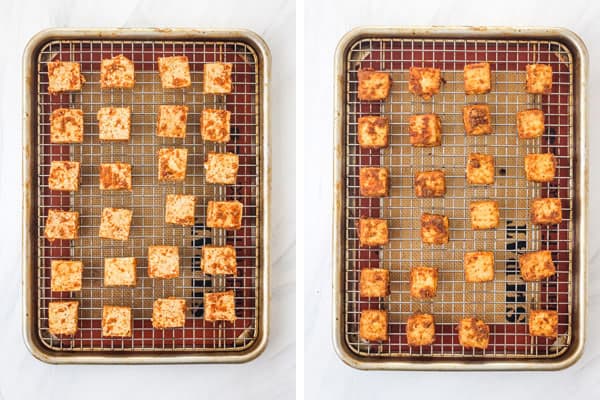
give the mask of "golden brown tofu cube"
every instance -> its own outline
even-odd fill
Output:
[[[193,195],[174,195],[170,194],[166,196],[165,217],[165,222],[169,224],[174,224],[186,226],[193,226],[195,222],[195,213],[196,197]]]
[[[48,180],[48,185],[51,190],[62,191],[76,191],[79,189],[80,163],[73,161],[52,161],[51,164]]]
[[[558,224],[562,222],[562,209],[561,200],[558,198],[538,198],[532,200],[531,207],[531,220],[533,224],[540,225]]]
[[[443,215],[424,213],[421,217],[421,238],[423,243],[439,245],[447,244],[449,240],[449,224],[448,217]]]
[[[131,165],[126,163],[106,163],[100,165],[100,190],[132,190],[131,169]]]
[[[493,184],[495,175],[494,170],[494,157],[491,155],[476,153],[470,153],[467,163],[466,175],[468,183],[473,184]]]
[[[388,146],[389,126],[389,122],[386,117],[374,116],[366,116],[358,118],[358,141],[361,148],[384,148]]]
[[[232,80],[231,76],[232,70],[232,63],[226,63],[218,62],[216,63],[208,63],[204,64],[203,90],[205,93],[221,94],[232,93]]]
[[[388,195],[388,172],[386,168],[363,167],[364,168],[360,168],[359,180],[361,196],[372,197],[382,197]]]
[[[233,290],[223,292],[211,293],[204,293],[204,319],[207,321],[236,321],[235,308],[235,294]]]
[[[469,318],[464,318],[459,321],[458,328],[458,333],[459,343],[466,348],[474,348],[485,349],[488,347],[490,330],[488,325],[483,322],[482,320],[471,317]]]
[[[555,338],[558,337],[558,315],[557,311],[547,310],[530,310],[528,322],[529,330],[529,334],[532,336],[538,336]]]
[[[517,129],[519,138],[524,139],[532,139],[540,137],[543,135],[545,129],[544,122],[544,112],[538,109],[528,109],[517,113]]]
[[[80,64],[75,62],[66,62],[58,60],[59,61],[52,61],[48,62],[48,92],[51,94],[68,91],[77,91],[81,90],[82,84],[86,82],[83,76],[80,72]]]
[[[441,123],[439,117],[435,114],[423,114],[421,115],[414,115],[410,116],[408,129],[410,142],[414,147],[426,147],[441,146]]]
[[[188,152],[186,148],[161,148],[158,152],[158,180],[166,182],[182,181],[185,180],[187,167],[187,156]]]
[[[372,341],[386,341],[388,338],[388,329],[387,312],[382,310],[363,310],[360,315],[359,328],[359,335],[363,340]]]
[[[48,212],[45,229],[45,237],[51,242],[57,239],[78,239],[79,217],[79,212],[74,212],[51,209]]]
[[[158,57],[158,66],[162,87],[166,89],[177,88],[182,88],[191,86],[191,80],[188,60],[187,56],[173,56],[171,57]]]
[[[136,286],[136,258],[132,257],[119,257],[115,258],[104,258],[104,286],[108,287],[119,286]]]
[[[104,59],[101,61],[100,84],[102,89],[109,88],[133,88],[135,83],[135,72],[134,63],[124,55],[120,54],[109,59]]]
[[[485,94],[491,92],[491,71],[490,64],[486,62],[467,64],[464,68],[464,80],[465,92],[467,95],[478,94]]]
[[[445,195],[446,188],[444,171],[440,170],[434,170],[432,171],[427,171],[417,172],[415,176],[415,193],[416,197],[441,197]]]
[[[527,77],[526,82],[527,92],[534,94],[549,94],[552,89],[552,69],[551,65],[543,64],[530,64],[526,66]]]
[[[389,293],[389,270],[377,268],[363,268],[360,273],[359,291],[361,297],[386,297]]]
[[[74,109],[60,108],[52,111],[50,118],[50,143],[83,143],[83,127],[84,123],[83,118],[83,111],[80,109]]]
[[[441,74],[441,70],[437,68],[430,68],[410,67],[408,85],[409,92],[421,97],[425,100],[429,100],[434,95],[439,93],[442,81]]]
[[[463,107],[463,121],[465,129],[467,135],[472,136],[477,136],[491,134],[492,132],[491,113],[488,105],[484,104],[477,104],[475,105],[468,105]]]
[[[130,128],[131,124],[130,107],[104,107],[99,110],[97,114],[97,118],[99,125],[99,136],[100,140],[113,141],[127,141],[130,137]]]
[[[481,251],[477,251],[473,252],[466,252],[464,258],[464,264],[465,278],[466,282],[481,282],[492,281],[494,278],[494,256],[493,252]]]
[[[52,260],[51,265],[51,290],[56,292],[67,291],[77,291],[81,290],[82,284],[82,273],[83,265],[81,261],[59,260]]]
[[[220,228],[228,230],[236,230],[242,227],[243,204],[238,201],[208,201],[207,220],[207,226],[213,228]]]
[[[232,246],[219,246],[205,245],[202,247],[201,258],[201,270],[208,275],[236,275],[237,273],[236,249]]]
[[[237,154],[231,153],[219,153],[209,152],[205,161],[204,166],[206,173],[206,182],[217,184],[235,184],[236,182],[239,165],[239,158]]]
[[[386,220],[373,218],[361,218],[359,221],[358,230],[360,246],[365,247],[381,246],[388,243],[388,224]]]
[[[79,301],[54,301],[48,303],[48,314],[49,332],[53,335],[76,335],[78,328],[78,317]]]
[[[148,251],[148,276],[151,278],[156,278],[169,279],[179,277],[179,248],[176,246],[149,246]]]
[[[550,182],[555,178],[556,162],[554,155],[550,153],[544,153],[542,154],[529,154],[525,156],[525,169],[527,180],[535,182]]]
[[[99,237],[104,238],[118,240],[128,240],[129,235],[133,211],[126,209],[108,208],[104,208],[102,212],[101,221],[99,232]]]
[[[153,304],[152,321],[153,327],[159,329],[183,327],[185,326],[185,315],[187,308],[185,299],[170,297],[168,298],[155,300]]]
[[[131,324],[132,316],[130,307],[116,306],[109,306],[105,305],[103,308],[102,325],[102,336],[109,337],[126,337],[131,336]]]
[[[201,135],[203,140],[222,143],[226,143],[230,141],[230,126],[231,112],[227,110],[213,109],[205,109],[202,111],[201,122]]]
[[[389,73],[377,71],[369,68],[365,68],[358,71],[358,100],[370,101],[385,100],[388,96],[392,82]]]
[[[474,201],[470,203],[470,213],[472,230],[481,230],[497,228],[499,224],[499,209],[497,201],[485,200],[487,201]]]
[[[417,299],[429,299],[435,297],[437,293],[438,273],[437,268],[420,266],[418,267],[412,267],[410,271],[410,296]]]
[[[549,277],[553,276],[556,272],[555,266],[553,262],[551,252],[546,250],[542,250],[524,254],[519,257],[520,272],[523,280],[529,282],[540,281]]]
[[[433,315],[417,312],[408,317],[406,328],[407,344],[414,347],[432,345],[435,341],[435,323]]]
[[[159,105],[159,113],[157,127],[157,136],[161,137],[180,138],[186,138],[186,130],[188,107],[184,105]]]

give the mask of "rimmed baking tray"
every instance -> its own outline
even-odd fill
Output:
[[[243,362],[255,358],[265,347],[268,335],[269,301],[269,220],[270,172],[269,99],[270,55],[267,45],[258,35],[246,30],[148,29],[52,29],[37,34],[26,46],[23,63],[23,182],[23,325],[25,341],[32,354],[41,360],[54,363],[138,363]],[[84,115],[84,143],[71,145],[50,144],[49,113],[60,107],[82,108]],[[130,106],[132,113],[131,140],[124,143],[98,141],[96,114],[101,106]],[[237,249],[238,273],[235,277],[213,277],[202,274],[199,265],[201,247],[206,244],[231,244]],[[48,301],[69,298],[80,300],[79,331],[74,337],[56,337],[48,332]],[[55,59],[79,62],[86,81],[81,91],[52,95],[48,94],[47,63]],[[204,182],[203,162],[208,151],[236,152],[240,158],[237,184],[225,187]],[[145,271],[148,245],[178,245],[180,249],[180,277],[170,280],[152,280]],[[100,89],[100,60],[123,53],[135,63],[136,83],[134,89]],[[161,185],[156,178],[158,148],[171,146],[186,147],[189,154],[186,180],[182,183]],[[58,293],[50,291],[50,261],[56,258],[70,258],[84,261],[82,292]],[[233,231],[214,230],[205,226],[207,200],[237,200],[245,204],[241,230]],[[185,327],[178,329],[153,330],[151,321],[152,301],[169,296],[186,298],[188,308]],[[159,77],[156,57],[183,54],[188,56],[193,86],[180,90],[162,90]],[[71,209],[80,212],[79,238],[72,241],[47,241],[42,233],[49,208]],[[121,242],[99,239],[98,229],[102,207],[132,208],[134,216],[129,241]],[[231,111],[232,141],[226,145],[201,141],[200,132],[200,114],[203,108],[223,108]],[[186,139],[158,138],[155,133],[158,108],[160,104],[186,104],[189,108]],[[137,258],[137,284],[135,288],[107,288],[103,286],[103,258],[132,256]],[[171,193],[196,194],[196,224],[192,227],[177,227],[164,224],[164,196]],[[67,159],[81,161],[81,188],[73,193],[49,191],[47,181],[50,161]],[[126,162],[132,165],[133,192],[99,192],[97,168],[101,162]],[[203,293],[233,289],[236,301],[236,321],[211,323],[203,319]],[[133,321],[131,338],[106,338],[101,335],[102,305],[132,306]],[[233,91],[226,95],[210,95],[202,92],[203,64],[215,61],[232,63]]]
[[[588,56],[583,42],[570,31],[554,28],[429,27],[423,28],[368,27],[355,29],[342,38],[335,54],[335,175],[333,253],[334,342],[337,353],[348,365],[363,369],[481,370],[562,369],[574,363],[582,354],[585,335],[587,256],[587,167],[586,88]],[[438,113],[442,122],[442,147],[414,148],[408,143],[408,116],[428,112]],[[557,269],[556,276],[543,283],[526,283],[519,278],[518,256],[528,250],[551,249]],[[390,144],[386,149],[364,150],[357,143],[357,119],[364,115],[384,115],[390,120]],[[378,103],[357,100],[357,72],[361,67],[390,72],[393,82],[389,98]],[[427,102],[408,93],[407,77],[410,66],[440,67],[444,81],[441,92]],[[464,283],[462,257],[469,250],[493,250],[496,260],[494,281],[482,284]],[[432,265],[439,268],[438,294],[434,300],[422,302],[411,299],[408,293],[409,268],[416,265]],[[490,345],[485,351],[460,347],[455,329],[460,318],[474,315],[485,320],[491,327]],[[436,320],[436,342],[431,346],[411,347],[405,342],[406,317],[417,311],[432,313]],[[549,184],[534,184],[524,180],[523,156],[535,152],[553,152],[557,161],[557,178]],[[390,171],[390,195],[384,198],[360,198],[358,187],[358,169],[365,166],[384,166]],[[444,246],[429,247],[420,243],[419,218],[423,212],[443,213],[450,218],[450,242]],[[465,167],[469,152],[494,153],[496,184],[476,187],[465,185]],[[359,248],[356,225],[359,218],[366,216],[388,219],[391,242],[379,249]],[[490,198],[499,201],[501,225],[493,231],[472,232],[467,211],[470,201]],[[557,226],[539,228],[529,225],[529,202],[536,197],[560,197],[563,209],[563,222]],[[494,134],[480,137],[465,137],[462,119],[463,105],[487,102],[491,109]],[[484,60],[492,63],[492,93],[466,97],[463,86],[463,65]],[[413,178],[416,171],[436,168],[445,170],[447,194],[441,199],[419,199],[414,197]],[[358,283],[361,268],[380,267],[390,270],[390,295],[381,299],[359,297]],[[559,314],[559,337],[555,340],[528,336],[526,314],[532,308],[555,309]],[[360,312],[365,309],[380,309],[388,311],[388,341],[367,343],[358,336]],[[517,140],[515,112],[528,108],[541,108],[547,117],[544,138],[526,142]],[[530,95],[525,92],[525,65],[531,63],[552,64],[554,84],[551,95]]]

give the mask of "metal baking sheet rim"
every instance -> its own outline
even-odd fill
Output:
[[[586,334],[588,255],[588,171],[587,88],[588,66],[588,54],[585,44],[577,34],[564,28],[512,27],[495,27],[459,26],[405,27],[382,26],[378,27],[357,27],[342,37],[336,49],[334,63],[334,164],[333,247],[333,344],[336,352],[343,362],[356,369],[372,370],[560,370],[572,366],[583,354]],[[487,360],[469,358],[445,360],[417,359],[408,357],[404,360],[359,356],[352,352],[346,344],[344,335],[343,247],[344,163],[344,118],[345,58],[350,46],[358,40],[368,36],[387,37],[400,37],[476,39],[517,39],[521,38],[538,39],[554,39],[562,41],[572,50],[575,56],[576,78],[575,87],[577,92],[574,136],[576,140],[575,150],[576,178],[575,183],[576,231],[579,235],[575,237],[574,262],[578,267],[575,283],[573,304],[574,308],[573,341],[566,352],[555,358],[540,360],[519,359]]]
[[[23,95],[22,102],[23,112],[22,165],[23,195],[22,202],[22,328],[25,345],[34,357],[44,362],[55,364],[163,364],[186,363],[241,363],[251,361],[260,355],[266,347],[269,333],[270,297],[270,195],[271,191],[270,104],[269,92],[271,68],[271,54],[266,42],[258,35],[250,30],[236,29],[149,28],[137,29],[120,28],[92,29],[79,28],[65,29],[46,29],[36,34],[26,45],[23,56]],[[261,226],[263,241],[261,247],[261,256],[262,276],[259,285],[258,326],[259,334],[252,347],[240,352],[212,352],[208,353],[190,352],[130,352],[126,353],[98,352],[83,354],[75,352],[61,352],[50,350],[42,344],[35,332],[37,310],[34,304],[35,297],[33,280],[34,274],[31,239],[35,237],[34,208],[32,196],[33,186],[33,147],[35,116],[32,101],[33,84],[35,79],[33,58],[41,46],[51,40],[64,39],[87,39],[178,40],[235,39],[247,42],[257,53],[260,59],[261,86],[260,91],[262,109],[260,113],[258,125],[261,127],[262,151],[259,156],[262,161],[262,168],[260,173],[264,180],[261,196],[263,205]]]

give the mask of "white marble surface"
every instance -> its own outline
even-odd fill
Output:
[[[0,64],[0,217],[3,222],[0,234],[0,294],[0,399],[21,399],[170,398],[230,398],[243,393],[245,398],[293,399],[295,367],[294,357],[295,349],[294,288],[295,274],[294,121],[295,29],[294,4],[285,0],[275,1],[224,1],[206,2],[162,0],[152,1],[3,1],[0,10],[0,38],[2,53]],[[32,35],[46,27],[235,27],[251,29],[263,37],[270,46],[273,61],[272,92],[273,193],[272,198],[272,300],[271,337],[266,351],[255,361],[242,365],[109,366],[55,366],[42,363],[33,358],[24,346],[21,333],[21,252],[21,102],[21,58],[25,44]]]
[[[584,356],[575,366],[564,371],[551,373],[472,373],[364,372],[352,369],[341,362],[333,351],[331,336],[331,230],[325,221],[331,221],[332,199],[332,162],[333,58],[335,47],[343,34],[358,25],[529,25],[562,26],[572,29],[583,37],[589,50],[591,70],[589,81],[590,127],[590,152],[595,155],[600,147],[596,128],[600,122],[600,116],[596,110],[600,100],[600,78],[597,67],[600,62],[600,4],[592,1],[444,1],[440,0],[416,1],[382,1],[346,0],[344,4],[312,0],[307,0],[305,10],[305,37],[306,60],[305,112],[308,117],[305,139],[305,208],[306,212],[305,239],[305,374],[307,399],[336,398],[352,399],[429,398],[444,399],[457,398],[514,399],[518,398],[563,399],[600,399],[600,318],[600,273],[599,269],[600,235],[590,235],[589,314],[588,339]],[[594,155],[591,159],[590,191],[592,204],[599,200],[600,175],[596,173],[600,159]],[[597,231],[600,226],[600,212],[596,207],[590,207],[590,232]]]

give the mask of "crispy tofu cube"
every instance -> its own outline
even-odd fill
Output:
[[[235,294],[233,290],[229,290],[229,291],[213,293],[204,293],[204,319],[207,321],[236,321],[235,308]]]
[[[384,148],[388,146],[389,128],[389,122],[386,117],[374,116],[366,116],[358,118],[358,141],[361,148],[371,148],[375,149],[380,148]]]
[[[45,230],[45,237],[51,242],[57,239],[78,239],[79,217],[79,212],[73,211],[74,212],[50,209],[47,216]]]
[[[151,278],[169,279],[178,277],[180,268],[179,263],[179,248],[176,246],[149,246],[148,251],[148,276]]]
[[[205,93],[221,94],[232,93],[232,80],[231,76],[232,70],[232,63],[226,63],[218,62],[216,63],[208,63],[204,64],[203,90]]]
[[[435,323],[433,315],[417,312],[408,317],[406,328],[407,341],[408,345],[414,347],[432,345],[435,341]]]
[[[552,69],[551,65],[541,64],[530,64],[526,66],[527,80],[526,78],[526,84],[527,92],[534,94],[549,94],[552,89]]]
[[[100,84],[102,89],[109,88],[133,88],[135,83],[135,72],[134,63],[124,55],[120,54],[109,59],[104,59],[101,61]]]
[[[131,112],[129,107],[105,107],[98,109],[97,118],[99,125],[99,139],[109,141],[126,141],[130,139]]]
[[[51,94],[68,91],[80,91],[84,82],[85,84],[85,79],[80,72],[80,64],[75,62],[66,62],[58,60],[48,62],[48,92]]]
[[[118,257],[114,258],[104,258],[104,286],[108,287],[119,286],[136,286],[136,258],[132,257]]]
[[[550,182],[554,179],[556,170],[556,161],[554,155],[551,153],[546,153],[542,154],[529,154],[525,156],[525,169],[527,180],[535,182]]]
[[[231,112],[227,110],[213,109],[205,109],[202,111],[201,122],[201,135],[203,140],[222,143],[226,143],[230,141],[230,126]]]
[[[186,130],[188,107],[184,105],[159,105],[159,112],[157,128],[157,136],[161,137],[180,138],[186,138]]]
[[[538,109],[528,109],[517,113],[517,129],[519,138],[524,139],[532,139],[540,137],[543,135],[545,129],[544,122],[544,112]]]
[[[416,197],[441,197],[445,195],[446,188],[445,181],[445,173],[441,170],[435,170],[431,171],[427,171],[417,172],[415,175],[415,193]]]
[[[68,291],[79,291],[82,287],[82,273],[83,265],[81,261],[59,260],[51,260],[51,290],[55,292]]]
[[[547,310],[530,310],[528,322],[529,330],[529,334],[532,336],[538,336],[555,338],[558,337],[558,315],[557,311]]]
[[[100,228],[99,229],[99,237],[104,238],[124,241],[128,239],[129,235],[133,211],[126,209],[108,208],[104,208],[102,212]]]
[[[231,153],[219,153],[209,152],[206,160],[204,164],[204,167],[206,171],[206,182],[217,184],[235,184],[236,182],[239,165],[239,158],[237,154]]]
[[[360,273],[359,291],[361,297],[386,297],[389,293],[389,270],[377,268],[363,268]]]
[[[491,155],[476,153],[470,153],[467,163],[466,175],[468,183],[477,185],[486,184],[493,184],[495,175],[494,170],[494,157]]]
[[[418,267],[412,267],[410,271],[410,296],[417,299],[429,299],[435,297],[437,293],[438,273],[437,268],[420,266]]]
[[[491,115],[489,107],[487,104],[478,104],[474,105],[468,105],[463,107],[463,121],[465,129],[467,135],[472,136],[478,136],[492,133]]]
[[[161,148],[158,152],[158,180],[166,182],[182,181],[185,180],[187,167],[187,156],[188,152],[186,148]]]
[[[470,213],[472,230],[481,230],[497,228],[499,224],[499,209],[497,201],[486,200],[484,201],[474,201],[470,203]]]
[[[201,258],[201,268],[204,273],[208,275],[237,275],[236,249],[232,246],[219,246],[205,245],[202,247]]]
[[[408,90],[415,95],[420,96],[425,100],[429,100],[434,95],[439,93],[442,81],[441,74],[441,70],[437,68],[429,68],[411,67],[409,71]]]
[[[240,201],[208,201],[207,220],[207,226],[211,228],[220,228],[228,230],[236,230],[242,227],[243,205]]]
[[[100,165],[100,190],[127,190],[131,191],[132,187],[131,172],[131,165],[126,163],[104,163]]]
[[[173,56],[171,57],[158,57],[158,66],[162,87],[166,89],[179,88],[183,88],[191,86],[191,80],[188,60],[187,56]]]
[[[368,68],[358,70],[358,100],[371,101],[383,100],[388,97],[392,81],[389,73],[378,71]]]
[[[540,225],[558,224],[562,222],[562,209],[561,200],[558,198],[538,198],[532,200],[531,207],[531,220],[533,224]]]
[[[388,184],[389,180],[388,176],[388,172],[386,168],[362,167],[364,168],[360,168],[359,179],[361,196],[372,197],[382,197],[388,195]]]
[[[76,191],[79,189],[80,163],[75,161],[52,161],[51,164],[48,180],[48,185],[51,190],[62,191]]]
[[[373,218],[360,218],[358,227],[359,241],[361,247],[371,247],[384,245],[388,243],[388,224],[386,220]]]
[[[131,324],[132,316],[130,307],[118,306],[109,306],[105,305],[103,308],[102,327],[102,336],[109,337],[126,337],[131,336]]]
[[[83,118],[83,111],[80,109],[74,109],[60,108],[52,111],[50,118],[50,143],[83,143],[83,127],[84,123]]]
[[[467,64],[464,68],[464,80],[465,92],[467,95],[480,94],[485,94],[491,92],[491,71],[490,64],[486,62],[480,62],[482,63]]]
[[[423,114],[421,115],[414,115],[410,116],[408,130],[411,144],[416,147],[426,147],[441,146],[441,123],[439,117],[435,114]]]
[[[464,318],[459,321],[458,328],[458,333],[459,343],[466,348],[472,348],[485,349],[488,347],[490,330],[488,325],[482,320],[471,317],[469,318]]]
[[[528,282],[539,281],[553,276],[556,272],[555,266],[553,262],[551,252],[546,250],[542,250],[540,251],[530,252],[519,256],[520,273],[523,280]]]
[[[473,252],[466,252],[464,256],[464,264],[465,278],[466,282],[481,282],[492,281],[494,278],[494,256],[493,252],[481,251],[477,251]]]
[[[388,329],[387,312],[382,310],[363,310],[360,315],[359,328],[359,335],[363,340],[370,341],[386,341],[388,338]]]
[[[176,195],[168,194],[166,197],[166,201],[165,222],[169,224],[174,224],[186,226],[193,226],[195,222],[195,213],[196,197],[193,195]]]
[[[449,240],[449,224],[448,217],[443,215],[424,213],[421,217],[421,238],[423,243],[439,245],[447,244]]]
[[[53,335],[76,335],[78,328],[78,317],[79,301],[52,301],[48,303],[48,314],[49,332]]]
[[[186,304],[186,300],[180,298],[170,297],[168,298],[155,300],[153,304],[152,321],[153,327],[159,329],[183,327],[185,326],[185,314],[187,309]]]

